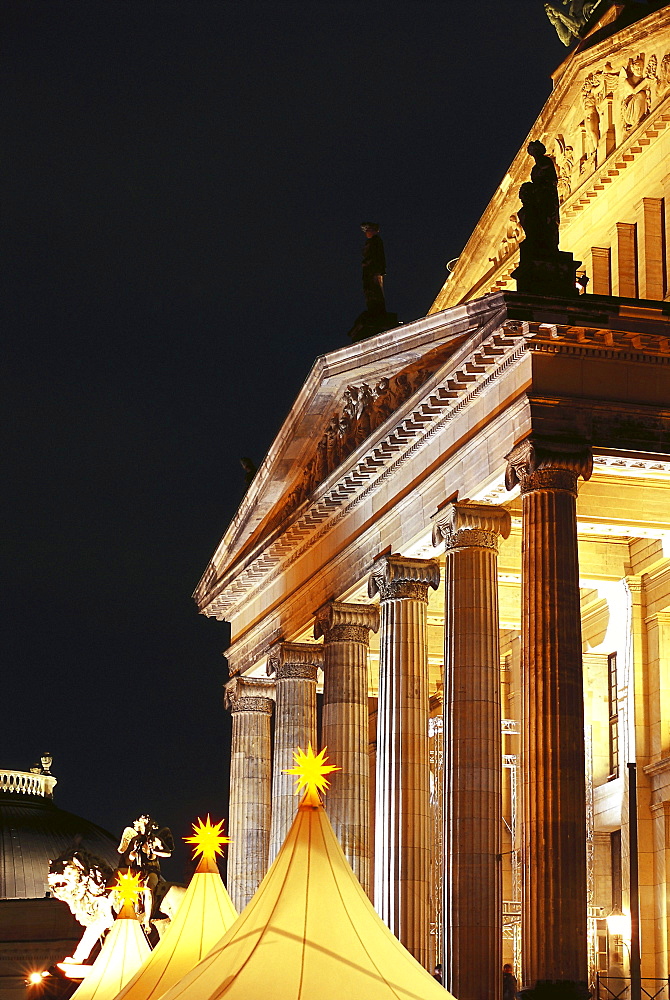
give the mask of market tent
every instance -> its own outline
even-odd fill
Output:
[[[237,918],[237,912],[224,885],[213,857],[204,854],[174,917],[161,940],[132,979],[118,995],[117,1000],[156,1000],[193,968],[207,954]]]
[[[203,961],[166,994],[162,1000],[267,1000],[343,1000],[444,1000],[451,995],[409,954],[377,915],[345,858],[318,795],[315,786],[308,786],[284,845],[256,893],[236,922]]]
[[[114,1000],[118,993],[132,978],[151,952],[144,932],[137,919],[131,902],[126,901],[106,937],[102,948],[86,977],[72,996],[78,1000]]]

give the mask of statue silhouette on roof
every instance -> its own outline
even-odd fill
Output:
[[[357,318],[348,335],[354,343],[399,325],[397,314],[387,313],[384,290],[384,279],[386,271],[386,262],[383,242],[379,233],[379,223],[365,222],[360,226],[366,237],[362,250],[362,278],[363,290],[366,302],[366,309]]]
[[[542,142],[535,140],[528,145],[527,151],[535,162],[531,170],[531,180],[521,185],[518,194],[523,205],[517,214],[526,238],[519,244],[520,263],[511,275],[516,279],[518,291],[538,295],[569,297],[579,294],[575,274],[580,262],[575,262],[572,254],[559,251],[559,211],[558,178],[554,162],[546,153],[546,148]]]
[[[596,12],[596,8],[609,6],[609,0],[545,0],[544,6],[546,14],[554,27],[562,43],[566,46],[572,45],[573,40],[582,36],[582,31]]]

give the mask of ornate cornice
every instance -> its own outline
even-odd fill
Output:
[[[261,678],[247,678],[238,676],[231,679],[224,687],[224,707],[232,713],[243,712],[252,712],[272,715],[272,706],[275,696],[275,685],[273,681]]]
[[[378,594],[382,602],[394,599],[409,599],[428,603],[428,588],[438,589],[440,574],[438,559],[412,559],[397,555],[389,555],[379,560],[373,569],[368,581],[368,593],[371,598]]]
[[[375,605],[349,604],[348,603],[331,601],[324,605],[315,613],[314,634],[315,640],[323,637],[325,643],[341,641],[354,641],[369,644],[369,634],[370,630],[377,632],[379,628],[379,608]]]
[[[519,483],[522,494],[535,490],[547,489],[567,491],[576,495],[578,476],[589,479],[592,473],[593,461],[591,448],[588,443],[574,439],[548,439],[532,436],[519,443],[506,457],[508,462],[505,481],[508,490],[512,490]]]
[[[323,667],[324,654],[323,647],[307,643],[296,643],[282,642],[273,648],[270,653],[267,665],[267,675],[275,674],[277,680],[288,679],[302,679],[316,682],[318,669]]]
[[[436,548],[444,542],[446,551],[464,547],[477,547],[490,548],[497,552],[498,534],[507,539],[511,531],[511,516],[504,507],[482,504],[460,502],[449,504],[434,523],[432,537],[433,544]]]

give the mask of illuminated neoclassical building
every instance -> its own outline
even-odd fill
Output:
[[[605,918],[614,908],[630,913],[629,763],[637,764],[637,819],[642,977],[668,977],[670,858],[670,310],[666,256],[670,183],[670,6],[659,8],[611,6],[555,73],[555,87],[528,138],[543,140],[557,165],[562,206],[561,246],[575,254],[590,281],[586,295],[559,300],[517,293],[511,277],[518,255],[518,188],[531,171],[525,140],[427,317],[318,358],[195,592],[199,609],[231,624],[226,704],[232,715],[229,888],[239,908],[249,899],[282,841],[297,805],[290,778],[282,774],[296,745],[321,742],[340,766],[326,806],[345,853],[384,920],[427,967],[444,957],[446,987],[461,1000],[499,996],[502,960],[514,962],[522,981],[591,982],[627,949],[629,933],[608,938]]]

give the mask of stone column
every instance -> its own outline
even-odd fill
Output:
[[[272,776],[272,816],[269,855],[270,865],[277,856],[296,813],[298,802],[295,777],[282,772],[294,766],[294,751],[298,748],[306,750],[309,742],[315,750],[317,745],[316,702],[317,669],[323,665],[323,647],[310,644],[281,642],[274,648],[268,661],[268,673],[275,673],[276,693],[274,748]]]
[[[370,597],[378,593],[381,600],[381,614],[376,787],[375,874],[375,908],[391,930],[422,965],[426,966],[428,953],[430,870],[430,832],[428,726],[429,708],[426,620],[429,587],[437,588],[439,581],[439,564],[437,560],[411,559],[393,555],[378,559],[369,581]]]
[[[271,764],[271,748],[270,725],[274,695],[274,682],[265,679],[236,676],[225,685],[224,705],[232,713],[232,734],[228,834],[231,840],[228,850],[227,881],[229,893],[239,913],[244,908],[254,894],[267,869],[271,811],[270,798]]]
[[[508,456],[507,489],[520,482],[523,514],[522,569],[522,671],[523,705],[522,758],[523,804],[523,891],[522,895],[523,981],[528,987],[543,981],[562,982],[561,996],[586,996],[587,964],[587,914],[584,716],[576,502],[578,476],[590,477],[592,466],[591,448],[581,443],[550,441],[534,438],[523,441]]]
[[[322,720],[322,746],[327,747],[330,760],[342,769],[330,775],[330,786],[325,801],[327,812],[345,855],[366,893],[370,892],[369,797],[368,669],[369,633],[379,629],[379,611],[376,606],[329,602],[315,614],[314,638],[324,637],[324,690]]]
[[[501,779],[502,764],[497,563],[498,534],[508,538],[511,528],[510,514],[502,507],[454,502],[443,511],[432,532],[435,546],[445,540],[444,785],[444,921],[445,935],[443,971],[446,988],[461,1000],[484,1000],[501,995],[502,938],[501,851],[502,804]]]

